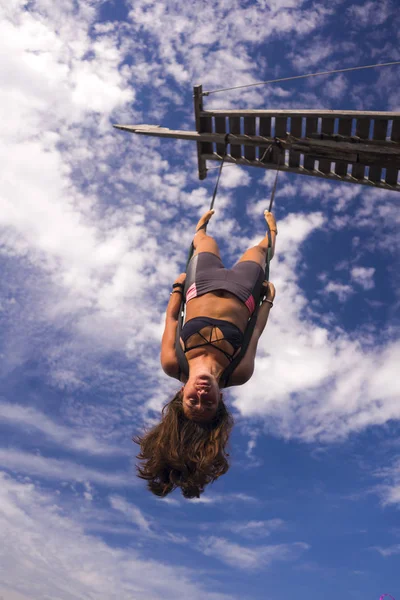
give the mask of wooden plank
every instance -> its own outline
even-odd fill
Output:
[[[240,117],[229,117],[229,127],[230,133],[236,135],[240,134]],[[231,143],[230,146],[230,153],[233,158],[238,158],[242,156],[242,150],[240,145]]]
[[[388,127],[388,119],[375,119],[373,127],[373,140],[386,140],[387,131]],[[368,180],[375,182],[379,182],[382,177],[382,168],[376,165],[372,165],[369,168]]]
[[[259,132],[260,136],[265,137],[271,137],[271,117],[260,117],[259,126]],[[259,159],[265,162],[271,162],[272,152],[267,151],[268,146],[259,146]]]
[[[286,139],[287,135],[287,117],[276,117],[275,122],[275,137]],[[285,153],[283,149],[281,149],[275,145],[272,149],[272,162],[277,165],[281,166],[285,164]]]
[[[385,180],[387,184],[392,186],[396,186],[398,181],[399,175],[399,169],[395,168],[387,168],[386,173]],[[396,143],[400,142],[400,119],[394,119],[392,124],[391,141],[396,142]]]
[[[392,142],[400,142],[400,118],[396,119],[393,119],[391,138]]]
[[[255,136],[256,132],[256,122],[255,117],[244,117],[244,135]],[[252,160],[252,161],[256,159],[256,147],[244,146],[244,157],[248,160]]]
[[[395,168],[387,168],[386,171],[385,181],[388,185],[395,186],[397,185],[399,174],[399,170]]]
[[[384,182],[375,183],[366,179],[358,181],[351,177],[346,177],[342,178],[335,174],[336,173],[324,174],[315,170],[311,173],[300,168],[295,168],[285,165],[281,165],[279,169],[286,172],[290,172],[308,176],[314,176],[319,178],[345,182],[349,183],[366,185],[371,187],[390,190],[400,192],[400,185],[395,186],[391,186]],[[264,164],[258,160],[253,161],[249,161],[244,158],[235,159],[229,156],[224,160],[228,163],[241,164],[239,165],[271,169],[276,169],[276,165],[270,163]],[[205,155],[204,159],[211,160],[218,160],[215,154]]]
[[[382,168],[379,166],[373,165],[369,167],[368,179],[371,181],[375,182],[379,182],[381,180],[382,176]]]
[[[339,118],[338,131],[339,135],[345,136],[347,137],[351,136],[352,127],[352,123],[353,119],[350,117],[343,117]],[[348,162],[341,160],[335,162],[335,173],[340,176],[346,176],[348,169]]]
[[[373,134],[373,139],[376,140],[386,140],[388,125],[388,120],[386,119],[375,119],[374,121]]]
[[[285,117],[277,117],[275,120],[275,136],[281,138],[286,138],[287,132],[287,118]]]
[[[331,117],[327,117],[322,119],[321,129],[321,133],[324,133],[330,135],[334,133],[334,129],[335,119]],[[331,173],[331,160],[327,159],[319,159],[319,170],[323,173]]]
[[[317,132],[318,128],[318,118],[315,116],[311,116],[306,119],[306,137],[308,137],[312,134]],[[315,158],[310,155],[304,155],[304,169],[311,171],[315,171]]]
[[[247,116],[270,117],[277,117],[281,116],[292,117],[292,116],[325,118],[326,117],[345,117],[358,118],[365,117],[374,119],[379,118],[398,119],[400,116],[400,112],[382,111],[357,111],[313,109],[264,109],[244,110],[232,109],[228,110],[214,109],[203,111],[207,116],[218,116],[222,115],[243,117]]]
[[[351,143],[332,140],[322,140],[311,138],[295,138],[288,135],[286,139],[281,137],[281,142],[283,149],[288,150],[292,149],[304,153],[314,154],[320,158],[329,158],[335,161],[342,152],[344,159],[350,162],[357,160],[357,155],[362,155],[366,165],[373,164],[375,160],[379,160],[382,167],[395,166],[400,168],[400,145],[390,141],[386,143],[380,141],[378,146],[369,140],[355,142]],[[218,144],[224,144],[225,134],[212,132],[199,133],[195,131],[172,130],[158,126],[140,125],[131,126],[119,125],[114,125],[114,127],[133,133],[158,137],[191,140],[198,142],[210,142]],[[236,136],[237,143],[243,145],[258,146],[275,142],[275,137],[267,138],[255,135],[251,137],[240,134]]]
[[[225,134],[227,133],[226,128],[226,117],[218,116],[220,117],[215,117],[215,132],[221,134]],[[216,146],[216,153],[220,156],[222,157],[225,153],[225,144],[221,143],[217,143]]]
[[[302,133],[302,117],[291,117],[291,123],[290,132],[293,136],[297,137],[301,137]],[[295,151],[291,150],[289,154],[289,166],[294,167],[299,167],[300,163],[300,152]]]
[[[202,121],[201,114],[203,110],[203,101],[202,86],[198,85],[193,87],[194,112],[195,116],[196,130],[200,134],[202,131]],[[212,152],[212,144],[201,142],[196,143],[197,150],[198,164],[199,179],[202,180],[206,178],[207,174],[206,162],[201,156],[206,153]]]
[[[356,136],[362,139],[369,139],[369,132],[371,119],[367,117],[361,117],[357,118],[356,129]],[[363,180],[365,176],[365,165],[358,163],[353,165],[352,170],[352,177],[358,180]]]

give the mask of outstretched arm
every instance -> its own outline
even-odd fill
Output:
[[[166,312],[165,326],[161,346],[161,364],[164,371],[167,375],[178,378],[179,368],[175,348],[176,334],[178,323],[179,311],[182,299],[183,287],[187,275],[183,273],[173,282],[182,284],[182,288],[176,287],[171,294]]]
[[[259,309],[256,324],[249,345],[243,358],[229,380],[228,386],[242,385],[250,379],[254,371],[254,363],[259,339],[266,326],[275,295],[275,288],[273,284],[269,282],[264,282],[264,300]]]

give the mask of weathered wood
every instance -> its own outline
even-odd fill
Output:
[[[376,140],[386,140],[388,125],[389,121],[386,119],[376,119],[374,120],[373,131],[373,139]]]
[[[228,138],[228,151],[227,162],[273,169],[279,168],[286,171],[400,191],[400,186],[398,182],[400,167],[400,113],[372,111],[292,110],[204,110],[201,93],[201,86],[195,86],[195,103],[196,131],[176,131],[154,126],[116,126],[127,131],[152,136],[194,140],[198,144],[199,176],[203,179],[206,175],[206,161],[221,159]],[[381,181],[383,168],[385,172],[385,181]],[[288,131],[288,119],[290,119],[290,131]]]
[[[375,183],[366,179],[359,181],[356,180],[350,176],[342,177],[339,176],[334,173],[326,174],[316,170],[312,171],[311,173],[303,169],[293,168],[286,165],[281,165],[279,170],[308,176],[310,175],[321,178],[337,181],[341,181],[349,183],[360,184],[383,189],[394,190],[400,192],[400,185],[394,186],[389,185],[385,182]],[[249,161],[244,158],[235,159],[229,155],[225,160],[226,163],[232,163],[244,166],[258,167],[260,168],[277,170],[277,166],[275,165],[271,166],[271,163],[267,164],[257,160],[255,161]],[[220,159],[217,154],[204,155],[205,160],[220,161]]]
[[[290,133],[295,137],[301,138],[302,134],[302,117],[292,117],[291,122]],[[289,156],[289,167],[299,167],[300,163],[300,152],[295,151],[291,149]]]
[[[362,139],[368,139],[369,137],[370,122],[371,122],[370,118],[366,117],[358,117],[356,124],[356,136]],[[365,176],[365,165],[361,164],[354,164],[352,168],[352,175],[355,179],[359,180],[363,180]]]
[[[391,139],[394,142],[400,142],[400,119],[396,119],[398,120],[393,120],[392,128]]]
[[[399,174],[399,169],[391,168],[386,168],[386,175],[385,180],[387,184],[394,186],[398,186]],[[397,120],[393,120],[392,127],[391,137],[391,141],[395,143],[400,143],[400,119]]]
[[[202,85],[194,86],[193,102],[194,100],[194,108],[196,131],[202,134],[203,128],[201,114],[203,110],[203,104]],[[209,153],[212,149],[212,145],[199,142],[197,146],[198,166],[199,178],[201,180],[205,179],[207,175],[206,162],[202,157],[203,154]]]
[[[218,117],[215,117],[215,132],[218,133],[226,135],[226,117],[220,117],[222,116]],[[216,152],[221,156],[223,156],[225,152],[225,143],[217,143],[216,146]]]
[[[231,133],[235,135],[240,134],[240,117],[229,117],[229,129]],[[230,154],[235,158],[240,158],[242,155],[241,145],[230,143]]]
[[[330,135],[334,133],[334,129],[335,119],[331,117],[322,118],[321,131],[322,134],[326,134]],[[319,159],[319,170],[323,173],[330,173],[331,169],[331,160],[327,159]]]
[[[260,136],[266,137],[270,137],[271,135],[271,117],[260,117],[259,128],[259,132]]]
[[[280,138],[286,138],[287,134],[287,117],[275,117],[275,137]],[[285,154],[284,149],[280,148],[276,146],[273,146],[272,151],[272,162],[278,165],[281,165],[285,164]]]
[[[259,124],[259,132],[260,136],[270,138],[271,136],[271,117],[260,117]],[[264,162],[270,162],[271,160],[272,152],[268,151],[269,145],[259,147],[259,159]]]
[[[255,117],[245,117],[244,120],[244,134],[250,136],[255,136],[256,132],[256,126]],[[255,160],[256,156],[256,147],[244,146],[244,157],[249,160]]]
[[[310,137],[312,134],[317,132],[318,128],[318,118],[315,116],[309,116],[306,120],[306,138]],[[314,171],[315,163],[315,158],[310,155],[304,155],[304,169],[310,171]]]
[[[352,118],[350,117],[339,118],[338,130],[338,134],[344,137],[350,137],[352,129]],[[343,177],[347,175],[348,167],[348,162],[341,160],[337,160],[335,163],[335,173],[340,176]]]
[[[373,126],[373,139],[376,140],[382,141],[386,140],[387,131],[388,127],[388,119],[375,119]],[[368,179],[375,182],[379,182],[382,178],[382,168],[377,165],[370,165],[369,170]]]
[[[395,187],[398,185],[399,171],[399,169],[393,168],[386,168],[386,172],[385,181],[388,185]]]
[[[289,117],[293,116],[322,118],[329,117],[347,117],[358,118],[366,117],[374,119],[377,118],[400,119],[399,112],[377,111],[357,111],[313,109],[308,110],[296,109],[268,109],[240,110],[236,109],[224,110],[218,109],[214,110],[212,109],[203,112],[206,114],[212,116],[222,115],[243,117],[250,116],[260,117],[264,116],[269,117],[275,117],[284,116]]]
[[[307,138],[295,138],[288,133],[286,139],[280,137],[280,143],[285,150],[293,149],[300,152],[321,154],[322,159],[333,154],[337,156],[340,151],[346,158],[358,155],[366,156],[369,162],[380,157],[392,166],[397,165],[400,155],[399,145],[390,143],[386,146],[375,146],[370,143],[359,142],[355,143],[339,142]],[[183,131],[147,125],[133,126],[114,125],[116,128],[138,134],[160,137],[193,140],[199,142],[209,142],[222,144],[225,138],[224,134],[210,132],[200,133],[193,131]],[[276,142],[275,137],[248,136],[240,134],[234,137],[238,144],[253,146],[264,145]]]

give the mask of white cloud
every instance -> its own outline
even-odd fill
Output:
[[[381,556],[385,557],[392,556],[398,554],[400,554],[400,544],[396,544],[385,548],[379,546],[372,548],[378,551]]]
[[[347,10],[351,23],[353,27],[364,27],[373,25],[378,26],[383,24],[389,16],[391,12],[391,5],[389,1],[382,0],[378,7],[374,1],[365,2],[359,5],[355,4],[351,5]]]
[[[301,242],[316,228],[321,227],[324,221],[321,215],[291,215],[280,223],[276,258],[271,266],[271,279],[276,284],[277,296],[269,318],[269,322],[259,344],[253,377],[243,388],[232,388],[233,404],[243,417],[262,417],[269,432],[271,427],[285,438],[298,437],[307,441],[319,439],[331,440],[342,439],[352,431],[359,431],[371,424],[381,424],[400,417],[400,408],[398,403],[397,366],[399,359],[400,345],[395,341],[385,341],[380,330],[379,341],[381,349],[377,357],[374,338],[365,345],[363,339],[349,336],[337,326],[326,328],[317,325],[307,317],[307,303],[297,284],[296,270],[301,251]]]
[[[0,592],[5,598],[12,600],[41,600],[47,597],[56,597],[62,600],[76,600],[93,596],[100,600],[122,597],[127,600],[135,600],[139,594],[150,600],[185,598],[196,600],[206,597],[212,600],[235,600],[234,596],[215,592],[204,580],[200,581],[195,572],[175,565],[170,566],[165,559],[161,562],[141,558],[138,551],[140,547],[133,538],[129,548],[119,548],[115,543],[111,546],[93,535],[87,534],[80,522],[76,520],[77,512],[76,502],[69,510],[60,505],[56,495],[41,490],[30,484],[17,482],[1,473],[0,500],[0,560],[3,570]]]
[[[127,517],[129,521],[137,525],[140,530],[146,533],[149,533],[151,529],[151,524],[149,520],[145,517],[140,509],[132,504],[128,502],[123,498],[118,496],[110,496],[109,500],[112,508],[123,513]]]
[[[61,481],[72,481],[83,482],[87,481],[101,485],[121,487],[138,485],[137,480],[133,477],[133,473],[125,472],[109,472],[97,470],[93,468],[86,467],[80,464],[65,460],[44,457],[17,450],[0,448],[0,463],[2,467],[13,471],[26,474],[32,476],[39,476],[45,479]]]
[[[223,538],[219,538],[215,536],[200,538],[200,549],[205,555],[214,557],[231,567],[249,571],[257,570],[268,567],[275,561],[290,560],[294,560],[300,556],[303,552],[309,548],[308,544],[297,542],[289,544],[270,545],[268,546],[248,547],[231,542]]]
[[[361,286],[365,290],[369,290],[375,288],[375,283],[373,278],[375,272],[375,268],[371,267],[370,268],[364,267],[353,267],[351,270],[351,274],[352,280]]]
[[[268,537],[275,531],[283,528],[285,523],[282,519],[277,518],[264,521],[257,521],[253,520],[245,522],[228,522],[223,524],[222,528],[230,531],[236,534],[252,540],[256,538]]]
[[[53,421],[43,413],[31,407],[26,407],[21,405],[8,403],[9,402],[0,402],[0,422],[6,423],[11,426],[18,427],[30,431],[32,428],[41,433],[50,440],[66,448],[95,455],[111,455],[126,454],[126,449],[99,442],[93,435],[87,434],[82,434],[71,428],[59,424]]]
[[[349,285],[331,281],[325,286],[324,291],[325,293],[329,294],[329,293],[337,295],[340,302],[345,302],[354,292],[353,288]]]

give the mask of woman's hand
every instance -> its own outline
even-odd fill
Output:
[[[181,273],[176,279],[174,282],[175,283],[179,283],[183,285],[185,283],[186,277],[186,273]]]
[[[264,281],[262,285],[262,293],[263,301],[267,300],[269,303],[273,303],[275,296],[276,292],[275,287],[271,282],[265,281]]]

